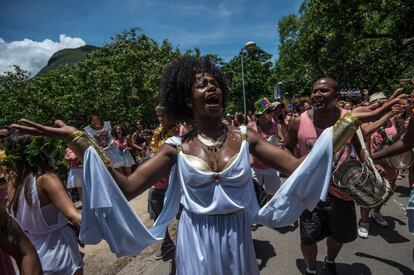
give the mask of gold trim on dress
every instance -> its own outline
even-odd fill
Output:
[[[346,114],[335,123],[333,127],[333,150],[334,152],[338,152],[342,147],[353,135],[357,130],[361,124],[361,121],[357,117],[352,114],[352,112],[349,112]]]
[[[83,156],[85,152],[89,146],[92,146],[96,151],[104,163],[106,167],[110,167],[111,163],[109,159],[99,145],[84,131],[75,131],[71,136],[72,139],[67,144],[68,147],[74,151],[77,156],[82,156],[79,158],[83,160]]]

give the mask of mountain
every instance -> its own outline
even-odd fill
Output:
[[[37,75],[45,74],[61,65],[70,64],[75,64],[80,62],[86,59],[88,54],[93,51],[100,48],[92,45],[86,45],[78,48],[60,50],[53,54],[49,60],[47,65],[40,70]]]

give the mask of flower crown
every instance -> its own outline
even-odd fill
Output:
[[[17,144],[14,149],[7,148],[5,149],[6,156],[0,160],[0,166],[11,167],[15,167],[19,161],[26,160],[29,166],[37,170],[42,170],[47,169],[53,171],[55,171],[61,160],[64,153],[65,147],[62,141],[49,139],[44,137],[33,137],[31,144]]]

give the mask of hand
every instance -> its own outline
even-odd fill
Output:
[[[20,124],[14,124],[10,125],[10,127],[17,130],[22,133],[40,136],[44,136],[57,139],[60,139],[66,142],[70,140],[71,136],[77,129],[73,127],[66,125],[62,120],[55,120],[55,124],[60,127],[51,127],[42,125],[26,119],[22,119],[17,122]]]
[[[398,91],[395,91],[393,95],[389,97],[388,101],[386,102],[381,106],[377,103],[367,106],[363,106],[356,108],[352,110],[352,114],[358,118],[359,118],[362,123],[378,120],[380,118],[386,113],[390,111],[391,111],[392,106],[393,106],[399,103],[404,99],[407,98],[407,94],[401,94],[401,91],[397,90]]]
[[[378,164],[374,164],[375,167],[380,175],[383,176],[385,175],[385,169],[383,168],[384,167]]]
[[[412,79],[400,79],[400,81],[399,81],[401,85],[414,84],[414,80]]]

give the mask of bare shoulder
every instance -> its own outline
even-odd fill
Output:
[[[244,138],[242,137],[246,134],[243,134],[241,129],[240,127],[230,126],[232,125],[228,126],[228,129],[230,137],[237,140],[238,141],[240,141]],[[248,129],[246,125],[246,133],[248,136],[249,131],[249,127]]]
[[[171,144],[164,143],[158,148],[157,155],[162,155],[167,157],[175,161],[177,157],[178,152],[178,148],[176,148],[180,145],[169,145]]]
[[[48,189],[47,188],[56,184],[62,184],[61,180],[60,179],[55,173],[51,172],[46,172],[38,176],[36,182],[39,187]]]

